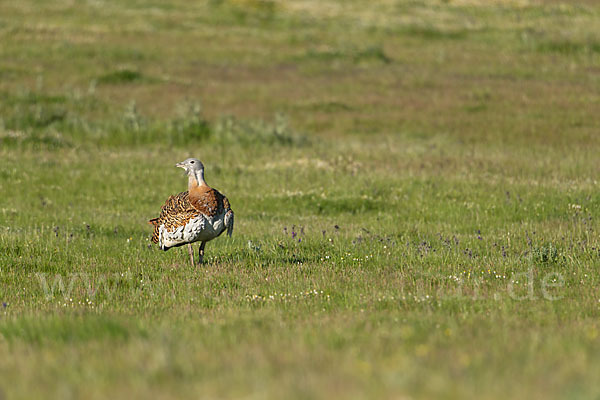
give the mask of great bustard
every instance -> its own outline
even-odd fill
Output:
[[[201,241],[199,252],[199,264],[203,263],[204,249],[207,242],[217,237],[227,230],[227,234],[231,236],[234,225],[234,214],[230,207],[228,199],[218,191],[207,185],[204,179],[204,166],[198,159],[190,158],[175,165],[186,170],[188,178],[188,191],[183,192],[169,197],[161,209],[160,216],[149,221],[154,227],[152,241],[158,244],[162,250],[166,250],[187,244],[191,262],[194,267],[194,256],[191,243]]]

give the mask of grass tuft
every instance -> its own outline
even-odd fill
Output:
[[[103,84],[124,84],[128,83],[139,82],[143,77],[140,71],[125,68],[110,72],[109,72],[98,77],[98,83]]]

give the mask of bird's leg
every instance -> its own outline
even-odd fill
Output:
[[[194,259],[194,254],[193,249],[191,243],[188,243],[188,251],[189,253],[192,266],[193,267],[195,266]]]
[[[202,241],[200,246],[199,249],[199,260],[198,265],[201,265],[203,262],[204,250],[206,242],[204,241]]]

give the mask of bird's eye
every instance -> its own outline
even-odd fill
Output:
[[[195,162],[196,161],[191,161],[191,164],[194,164]]]

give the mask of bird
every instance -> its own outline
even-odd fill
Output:
[[[188,190],[169,197],[161,208],[159,217],[148,220],[154,227],[152,242],[159,245],[160,249],[166,251],[171,248],[187,245],[192,267],[195,267],[192,243],[199,241],[201,242],[198,253],[199,257],[198,265],[202,264],[206,243],[216,238],[226,231],[228,236],[232,236],[234,225],[234,213],[227,198],[217,190],[207,185],[204,178],[204,165],[198,158],[189,158],[174,165],[184,169],[188,178]]]

